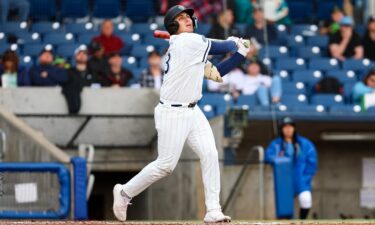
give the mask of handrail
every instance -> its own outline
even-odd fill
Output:
[[[241,182],[244,178],[244,176],[249,164],[250,164],[250,160],[253,152],[258,152],[259,172],[259,219],[264,219],[264,162],[264,148],[261,146],[255,146],[250,149],[250,150],[247,155],[246,159],[244,163],[241,171],[237,179],[234,184],[232,189],[227,199],[224,204],[223,209],[223,211],[226,211],[231,201],[234,197],[239,188],[240,181]]]
[[[0,116],[2,117],[13,126],[38,144],[45,149],[54,157],[60,162],[65,163],[69,163],[70,159],[69,155],[64,152],[53,144],[42,135],[33,129],[23,121],[0,105]]]

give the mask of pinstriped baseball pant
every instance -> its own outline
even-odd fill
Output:
[[[125,184],[123,189],[129,197],[133,197],[139,194],[153,183],[162,178],[172,173],[180,157],[185,141],[200,158],[204,188],[205,200],[207,211],[221,209],[219,200],[220,188],[220,174],[218,158],[218,153],[216,148],[213,134],[208,121],[198,106],[193,108],[181,107],[172,107],[160,104],[155,109],[155,122],[158,135],[158,155],[157,159],[149,164],[140,172],[127,183]]]

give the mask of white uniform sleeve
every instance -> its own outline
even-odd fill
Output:
[[[179,44],[181,48],[181,51],[183,51],[185,60],[188,62],[194,63],[206,63],[207,59],[208,53],[210,50],[211,44],[210,40],[201,35],[193,33],[182,33],[180,38],[179,39]]]

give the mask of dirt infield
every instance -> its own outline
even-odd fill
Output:
[[[187,222],[189,221],[183,222],[179,221],[173,222],[150,222],[144,221],[146,222],[138,221],[137,222],[131,221],[122,223],[117,221],[68,221],[70,220],[62,221],[57,221],[35,220],[0,220],[0,225],[22,225],[26,224],[37,225],[94,225],[118,225],[122,224],[131,225],[204,225],[204,223],[198,222]],[[295,221],[277,221],[255,222],[236,222],[236,221],[229,223],[217,223],[214,225],[366,225],[373,224],[375,225],[375,221],[307,221],[303,222],[299,221]]]

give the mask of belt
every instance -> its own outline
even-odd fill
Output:
[[[195,102],[193,102],[186,105],[180,104],[171,104],[168,106],[175,107],[180,107],[187,106],[189,108],[194,108],[195,107],[197,103]],[[162,104],[164,104],[164,102],[160,101],[158,101]]]

